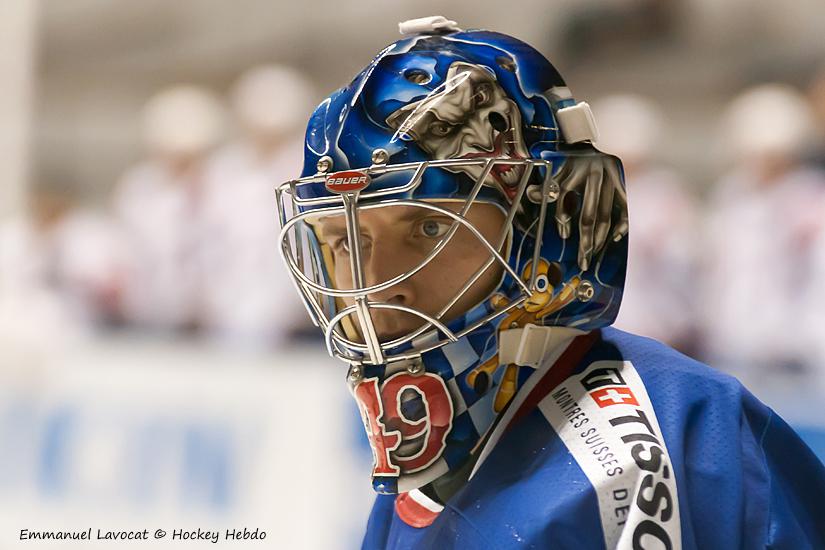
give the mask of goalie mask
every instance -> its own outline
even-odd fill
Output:
[[[374,453],[373,485],[381,493],[407,492],[467,465],[497,416],[542,359],[512,352],[524,331],[545,326],[571,327],[587,331],[610,324],[618,312],[625,275],[627,211],[619,159],[599,153],[589,142],[595,131],[587,105],[575,103],[557,71],[540,53],[512,37],[487,31],[461,31],[443,18],[430,18],[413,23],[415,33],[383,49],[349,85],[336,91],[317,107],[307,126],[303,175],[278,187],[282,253],[312,319],[324,333],[329,352],[349,364],[348,381],[358,403]]]

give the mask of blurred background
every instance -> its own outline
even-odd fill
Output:
[[[385,45],[397,39],[398,21],[441,13],[465,28],[489,28],[517,36],[543,52],[559,68],[577,98],[592,103],[601,132],[598,147],[621,157],[625,163],[631,215],[631,249],[627,292],[617,326],[656,338],[735,376],[791,423],[822,458],[825,454],[825,47],[821,0],[527,0],[508,7],[488,0],[452,1],[448,11],[432,0],[386,2],[311,0],[290,4],[259,0],[71,0],[8,0],[0,5],[0,118],[0,538],[0,548],[17,548],[19,529],[257,529],[268,532],[260,547],[357,548],[372,498],[368,480],[371,458],[344,383],[344,367],[327,357],[294,293],[277,253],[273,185],[300,172],[302,126],[316,103],[349,80]]]

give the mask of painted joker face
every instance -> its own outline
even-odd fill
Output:
[[[521,129],[522,121],[517,105],[508,97],[491,72],[482,66],[456,61],[450,65],[444,84],[424,99],[409,104],[392,113],[386,121],[398,136],[414,141],[435,159],[469,159],[479,157],[500,157],[522,159],[528,156]],[[510,199],[514,197],[524,166],[500,164],[494,167],[485,184],[498,186]],[[464,172],[476,180],[481,174],[484,166],[468,166],[449,169],[455,172]]]

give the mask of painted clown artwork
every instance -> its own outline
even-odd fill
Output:
[[[507,95],[490,70],[481,65],[457,61],[450,65],[443,84],[424,99],[412,102],[391,114],[386,121],[400,139],[411,140],[436,159],[468,159],[489,157],[523,159],[529,156],[522,132],[522,119],[517,105]],[[489,176],[498,188],[512,201],[524,169],[522,165],[497,164]],[[475,180],[482,175],[483,165],[471,165],[453,169],[467,174]],[[420,77],[427,78],[422,72]]]

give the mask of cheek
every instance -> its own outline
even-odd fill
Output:
[[[423,270],[412,280],[418,290],[416,294],[416,306],[427,311],[438,310],[451,300],[467,282],[491,257],[486,247],[473,235],[465,228],[456,234],[450,244]],[[448,320],[464,311],[490,294],[500,279],[502,269],[498,262],[494,262],[475,283],[459,300],[447,314]]]
[[[441,273],[439,282],[441,286],[446,286],[456,291],[479,269],[491,258],[488,248],[466,229],[462,229],[456,234],[451,242],[434,261],[433,270]],[[444,273],[449,273],[449,281],[445,280]],[[492,241],[496,238],[488,236],[488,240]],[[493,265],[497,265],[496,261]]]
[[[438,303],[452,297],[468,278],[467,255],[464,249],[467,245],[459,239],[457,234],[448,246],[443,250],[423,269],[411,279],[411,283],[419,290],[416,294],[417,299],[432,303]]]
[[[438,266],[434,266],[433,272],[435,276],[429,278],[426,285],[426,291],[421,293],[431,310],[441,307],[453,299],[470,279],[490,258],[479,249],[477,253],[451,257],[447,257]],[[447,315],[447,319],[451,319],[456,315],[464,312],[491,294],[500,280],[502,269],[498,262],[494,262],[459,299]],[[444,274],[445,270],[450,274],[447,278]],[[479,247],[476,240],[475,246]]]
[[[495,247],[503,232],[511,228],[505,225],[506,213],[497,207],[489,206],[473,221],[476,227],[484,238]]]
[[[465,263],[474,259],[487,256],[487,250],[483,243],[478,240],[466,227],[460,227],[455,234],[442,253],[443,256],[453,262],[460,263]]]

